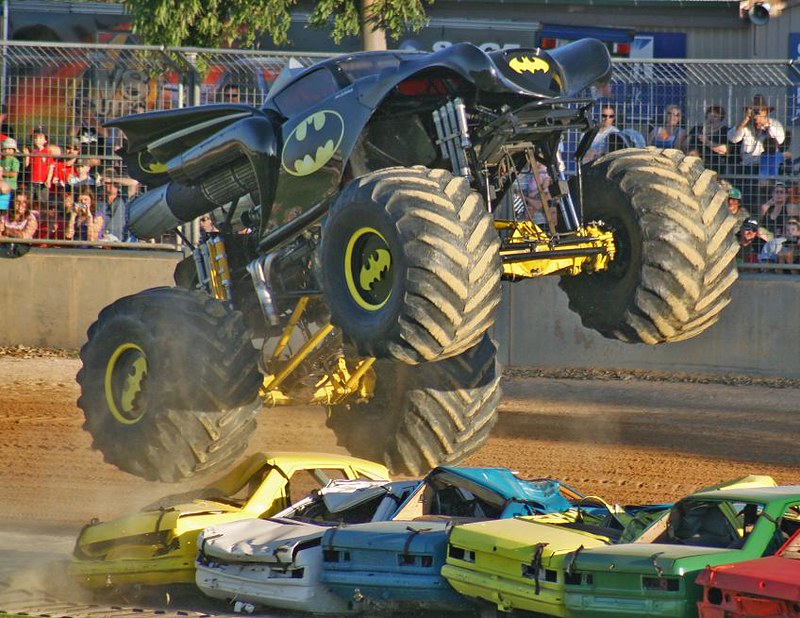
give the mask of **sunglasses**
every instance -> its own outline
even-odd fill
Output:
[[[614,118],[615,116],[615,114],[601,114],[601,117],[604,118]]]

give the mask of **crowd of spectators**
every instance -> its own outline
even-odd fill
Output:
[[[127,226],[125,203],[134,197],[139,189],[138,183],[127,176],[118,158],[113,155],[113,145],[101,124],[87,114],[82,116],[79,123],[58,140],[52,141],[45,126],[36,126],[20,141],[15,137],[13,128],[6,123],[0,124],[0,142],[2,178],[0,182],[0,237],[39,240],[48,246],[58,246],[58,241],[78,241],[116,243],[137,241]],[[29,244],[2,243],[0,253],[13,255],[26,251]]]
[[[706,168],[717,172],[719,181],[728,192],[731,212],[738,220],[738,236],[741,248],[739,256],[740,263],[761,264],[800,264],[800,253],[797,248],[797,231],[800,227],[800,184],[792,182],[792,158],[789,147],[790,135],[774,114],[775,108],[764,96],[757,94],[729,123],[725,107],[719,104],[708,105],[705,109],[702,123],[689,127],[683,121],[684,115],[680,105],[670,103],[664,107],[662,117],[650,123],[645,144],[663,148],[675,148],[702,159]],[[641,145],[641,134],[631,128],[625,128],[619,113],[625,107],[607,99],[598,108],[598,131],[584,159],[590,161],[604,154],[624,147]],[[800,274],[800,267],[782,271]]]

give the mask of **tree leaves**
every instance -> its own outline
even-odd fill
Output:
[[[252,47],[263,33],[269,36],[277,46],[289,43],[288,33],[291,22],[291,11],[297,0],[125,0],[124,4],[132,16],[134,32],[140,37],[143,43],[173,47],[185,46],[214,48],[231,45],[235,42],[241,47]],[[325,0],[316,2],[308,23],[318,29],[330,28],[333,41],[338,44],[346,37],[359,35],[366,21],[372,28],[385,30],[392,38],[398,38],[407,30],[418,31],[426,21],[424,4],[430,5],[434,0]],[[369,8],[369,15],[362,17],[364,2]]]

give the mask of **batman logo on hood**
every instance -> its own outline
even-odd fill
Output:
[[[296,176],[307,176],[318,170],[328,163],[337,151],[341,143],[344,132],[344,123],[342,118],[337,112],[330,110],[321,110],[302,120],[293,130],[285,140],[281,156],[282,166],[287,173]]]

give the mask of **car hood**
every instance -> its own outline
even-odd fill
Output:
[[[623,573],[656,574],[660,571],[665,574],[680,575],[688,568],[694,570],[695,558],[716,563],[724,562],[728,557],[732,562],[735,556],[740,555],[740,550],[682,545],[656,544],[637,544],[633,543],[580,551],[571,565],[577,571],[585,570],[598,571],[611,571]]]
[[[79,544],[87,545],[162,532],[176,529],[180,519],[198,515],[205,515],[219,513],[239,512],[238,508],[212,501],[196,501],[192,503],[178,505],[167,509],[142,512],[109,521],[89,524],[82,531],[79,537]]]
[[[288,563],[294,559],[295,552],[303,548],[320,544],[321,537],[328,526],[294,521],[289,519],[276,518],[274,519],[248,519],[209,527],[204,530],[198,541],[199,549],[208,559],[233,562]]]
[[[544,557],[559,555],[578,548],[604,546],[609,542],[608,538],[585,531],[536,522],[534,518],[517,518],[467,524],[454,527],[450,534],[450,544],[466,549],[517,559],[528,560],[534,546],[542,544]]]

